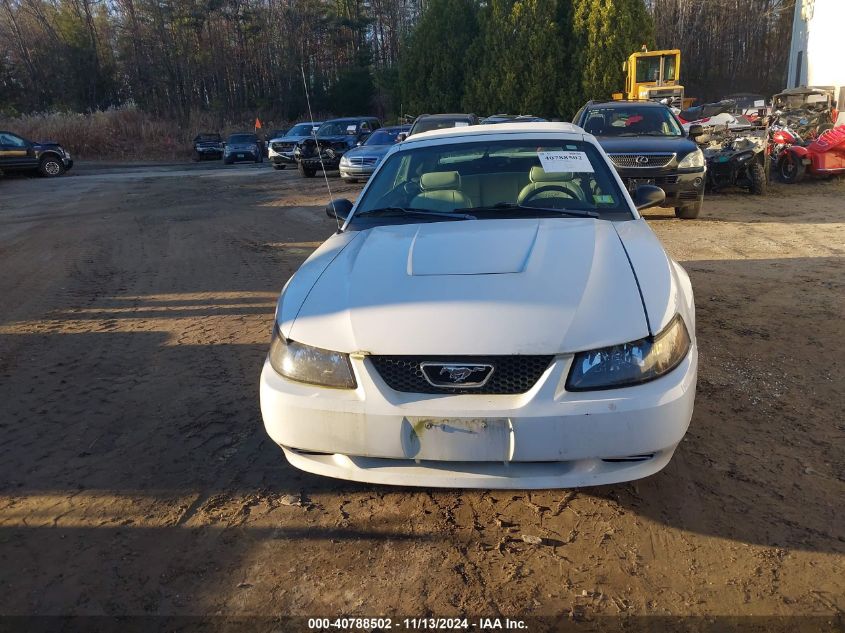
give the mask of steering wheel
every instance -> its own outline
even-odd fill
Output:
[[[577,195],[567,188],[561,185],[545,185],[536,189],[527,195],[521,202],[522,205],[526,203],[543,193],[554,191],[564,194],[567,197],[573,199],[578,199]]]

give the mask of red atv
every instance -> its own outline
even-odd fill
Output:
[[[845,125],[822,132],[814,141],[805,145],[795,144],[787,145],[782,149],[778,158],[777,167],[782,180],[787,183],[796,183],[801,181],[808,173],[813,176],[831,176],[845,173]]]

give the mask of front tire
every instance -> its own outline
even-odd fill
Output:
[[[677,218],[686,220],[691,219],[696,219],[700,212],[702,205],[702,201],[698,201],[693,205],[675,208],[675,214]]]
[[[765,169],[764,169],[763,165],[755,161],[754,164],[749,167],[749,177],[751,182],[751,186],[750,190],[753,195],[766,195],[767,186]]]
[[[302,176],[306,178],[311,178],[315,177],[316,173],[316,169],[312,168],[306,168],[301,162],[299,165],[299,171]]]
[[[60,158],[51,155],[43,158],[39,165],[38,170],[41,175],[45,177],[57,177],[62,175],[65,171],[64,164]]]
[[[783,182],[790,184],[794,184],[802,181],[805,176],[806,168],[802,161],[791,152],[786,152],[780,159],[778,167],[778,171]]]

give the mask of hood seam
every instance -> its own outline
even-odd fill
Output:
[[[651,336],[656,335],[652,328],[641,285],[639,281],[637,272],[630,257],[623,239],[614,225],[614,231],[622,247],[630,267],[636,283],[642,306],[648,331]]]

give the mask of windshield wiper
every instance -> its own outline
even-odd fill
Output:
[[[467,214],[447,212],[441,212],[419,209],[395,206],[387,207],[356,212],[353,217],[365,215],[383,216],[396,215],[409,215],[427,217],[437,217],[446,219],[463,220],[473,220],[477,219],[475,216]],[[467,209],[461,209],[458,211],[463,211]]]
[[[455,209],[458,211],[488,211],[511,210],[517,209],[521,210],[563,215],[571,217],[581,217],[600,218],[599,213],[590,210],[570,209],[559,209],[539,207],[514,203],[501,202],[491,206]]]

